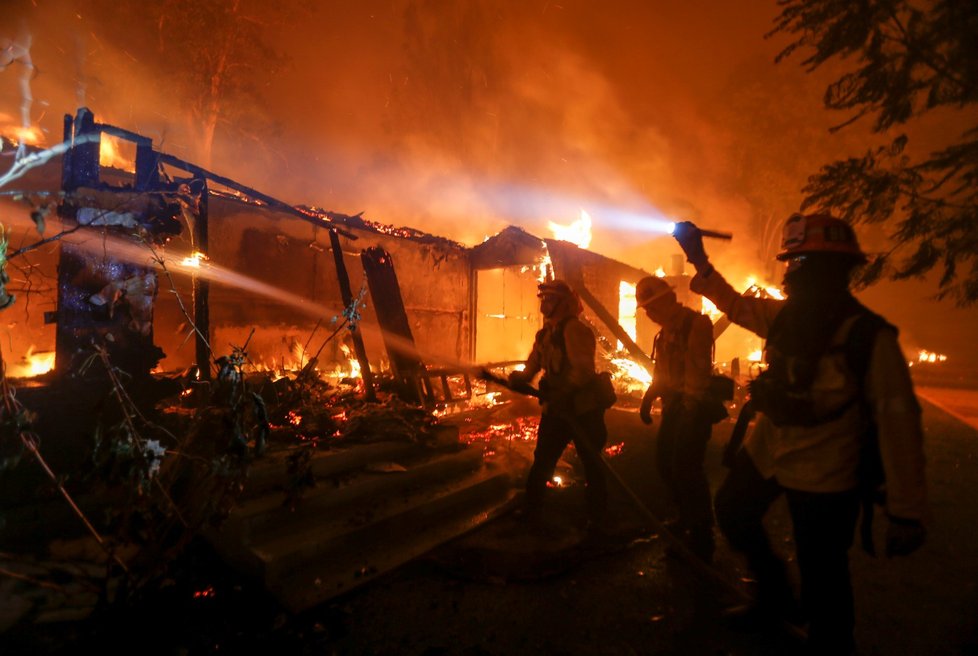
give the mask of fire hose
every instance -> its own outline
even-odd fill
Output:
[[[604,470],[626,495],[643,518],[647,520],[655,532],[665,539],[682,560],[705,579],[715,583],[735,596],[741,604],[751,604],[754,600],[749,594],[731,582],[729,578],[699,557],[677,536],[668,529],[628,485],[601,453],[595,453],[583,430],[573,418],[562,413],[554,413],[572,430],[577,448],[588,451],[589,456],[596,455]],[[533,397],[541,401],[543,396],[539,390],[528,384],[512,384],[507,380],[483,369],[478,372],[478,377],[520,394]],[[789,634],[802,640],[808,637],[803,628],[783,620],[780,625]]]

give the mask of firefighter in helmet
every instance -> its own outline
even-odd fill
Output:
[[[540,283],[538,294],[544,325],[537,333],[524,369],[510,373],[509,382],[514,385],[528,384],[540,371],[544,372],[538,384],[541,394],[542,412],[533,462],[526,483],[526,512],[532,523],[540,523],[543,498],[559,459],[566,447],[572,440],[585,471],[589,526],[599,528],[604,525],[607,502],[607,485],[600,455],[608,436],[604,422],[604,408],[595,392],[596,373],[595,368],[596,339],[591,329],[578,317],[583,310],[580,299],[562,279]]]
[[[657,468],[678,509],[678,517],[672,528],[692,551],[709,563],[714,552],[713,515],[709,486],[704,471],[705,448],[710,438],[718,404],[725,417],[726,412],[721,403],[710,401],[709,390],[712,367],[713,331],[709,318],[679,303],[672,287],[663,279],[651,276],[641,279],[636,286],[636,303],[661,330],[654,340],[652,356],[655,362],[652,384],[644,395],[640,410],[641,420],[652,425],[651,409],[655,398],[661,399],[662,419],[657,433],[656,450]]]
[[[852,654],[855,613],[847,558],[862,505],[864,519],[861,530],[864,548],[873,553],[871,526],[872,495],[884,477],[886,482],[886,555],[908,555],[925,542],[926,503],[923,440],[920,410],[895,328],[856,301],[849,289],[851,273],[866,260],[848,223],[826,214],[793,215],[785,222],[780,260],[786,263],[784,282],[786,300],[743,297],[710,264],[697,226],[687,222],[678,224],[674,235],[697,272],[690,287],[708,298],[734,322],[764,338],[767,369],[750,384],[751,403],[759,413],[753,430],[746,438],[715,498],[718,525],[734,548],[744,553],[758,583],[756,603],[736,615],[738,623],[754,626],[779,621],[809,622],[809,643],[815,654]],[[784,494],[792,519],[801,583],[801,608],[795,605],[781,561],[775,556],[761,522],[773,501]]]

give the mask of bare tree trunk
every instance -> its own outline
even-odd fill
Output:
[[[212,165],[213,148],[217,125],[221,117],[223,102],[223,93],[229,64],[229,60],[237,33],[237,22],[240,0],[234,0],[228,10],[228,17],[225,31],[220,48],[216,54],[217,59],[212,73],[210,77],[210,83],[207,95],[202,103],[203,107],[196,118],[200,123],[199,129],[200,139],[197,145],[200,165],[207,169]]]

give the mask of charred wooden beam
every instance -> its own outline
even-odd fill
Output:
[[[329,237],[343,303],[345,307],[349,308],[353,302],[353,297],[348,274],[345,264],[337,230],[330,228]],[[374,388],[373,377],[362,336],[358,325],[352,327],[351,334],[357,359],[359,363],[367,401],[376,401],[376,393]]]
[[[598,300],[586,287],[581,280],[568,279],[568,283],[595,314],[624,346],[633,359],[651,371],[654,366],[652,359],[638,346],[619,324],[616,319]]]
[[[251,198],[262,201],[270,207],[293,215],[320,227],[325,223],[333,230],[352,240],[357,239],[356,235],[337,226],[332,221],[308,214],[289,204],[230,179],[212,172],[168,154],[160,153],[159,158],[160,162],[188,172],[197,177],[204,178],[239,192]]]

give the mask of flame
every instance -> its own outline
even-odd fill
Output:
[[[203,261],[207,259],[206,255],[198,251],[194,251],[188,256],[183,258],[180,263],[184,267],[197,269],[201,267]]]
[[[537,280],[541,283],[553,278],[553,265],[549,253],[546,253],[537,263],[536,267],[538,270]]]
[[[715,321],[720,318],[723,314],[715,305],[714,303],[704,296],[702,298],[701,313],[709,316],[710,320],[715,322]]]
[[[10,377],[17,378],[28,378],[38,376],[53,370],[55,365],[55,351],[50,351],[34,352],[35,347],[33,344],[19,362],[8,364],[7,373]]]
[[[131,172],[135,171],[135,165],[132,157],[127,157],[121,152],[118,140],[112,136],[102,133],[100,139],[99,163],[101,167],[109,167]]]
[[[948,359],[946,355],[921,349],[918,354],[918,362],[923,363],[933,363],[944,362]]]
[[[620,280],[619,292],[618,323],[634,342],[637,334],[637,316],[636,285]],[[619,341],[618,346],[619,351],[623,346]]]
[[[666,273],[663,267],[661,266],[659,267],[658,267],[654,273],[655,276],[660,278],[664,278],[666,277]]]
[[[630,392],[642,392],[651,384],[653,377],[649,371],[642,365],[626,357],[613,357],[609,360],[612,367],[612,376],[616,383],[623,387]]]
[[[759,283],[756,276],[749,276],[744,285],[746,292],[758,298],[771,298],[779,300],[784,300],[785,296],[779,287],[765,283]]]
[[[290,349],[300,368],[310,361],[311,358],[304,346],[297,341],[293,340],[292,345]]]
[[[0,136],[17,145],[21,143],[31,146],[42,146],[45,140],[44,135],[40,128],[36,126],[29,126],[27,127],[10,124],[0,124]],[[0,119],[9,118],[5,115],[0,115]]]
[[[591,242],[592,236],[591,232],[592,220],[588,213],[583,208],[580,212],[580,219],[569,225],[563,225],[552,222],[548,222],[548,227],[551,231],[556,239],[567,241],[573,243],[581,248],[588,248]]]
[[[347,359],[348,373],[345,377],[352,378],[361,378],[361,367],[359,361],[352,354],[348,346],[344,344],[340,347],[342,352]]]
[[[754,351],[747,356],[748,361],[753,362],[761,362],[763,356],[762,351],[759,349]]]

